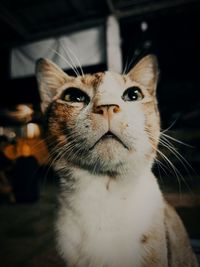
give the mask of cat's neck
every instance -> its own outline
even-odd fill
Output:
[[[105,189],[109,191],[112,188],[125,188],[131,187],[133,188],[138,186],[136,185],[143,183],[145,184],[147,179],[150,177],[152,180],[153,175],[151,169],[151,165],[147,165],[143,168],[139,170],[132,169],[131,167],[124,169],[122,172],[118,173],[108,173],[104,174],[100,173],[93,173],[88,170],[75,166],[70,165],[67,169],[66,167],[65,171],[60,171],[60,177],[65,185],[68,187],[69,186],[73,186],[74,190],[76,188],[85,187],[92,183],[98,183],[100,187],[101,186],[105,187]]]
[[[120,182],[118,183],[123,182],[127,183],[129,179],[132,180],[137,180],[140,176],[145,176],[151,172],[153,161],[152,159],[145,159],[144,161],[138,160],[137,162],[137,159],[133,162],[131,158],[130,156],[130,160],[128,160],[119,166],[108,168],[110,169],[103,168],[103,170],[96,168],[92,167],[90,168],[86,168],[65,160],[66,159],[62,159],[54,163],[54,167],[57,173],[59,174],[60,178],[65,177],[73,177],[77,181],[81,179],[83,178],[81,177],[92,177],[96,179],[109,179],[114,180]]]

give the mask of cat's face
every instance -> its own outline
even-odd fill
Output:
[[[47,128],[50,151],[57,157],[71,164],[85,168],[93,172],[104,173],[114,173],[122,171],[128,166],[134,168],[141,168],[145,164],[152,163],[158,143],[159,135],[159,117],[155,95],[158,74],[156,58],[152,56],[145,56],[126,76],[111,72],[97,73],[93,75],[88,75],[76,77],[71,77],[66,74],[54,64],[48,60],[40,60],[37,65],[37,76],[41,95],[43,111],[47,111]]]

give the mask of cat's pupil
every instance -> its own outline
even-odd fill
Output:
[[[71,94],[68,96],[70,97],[70,101],[74,102],[78,101],[76,102],[84,102],[85,98],[83,95]],[[68,97],[67,95],[66,97]]]
[[[83,103],[88,104],[90,100],[88,95],[81,90],[77,88],[69,88],[65,90],[61,97],[62,100],[69,102],[85,102]]]
[[[135,86],[134,86],[132,87],[131,87],[125,90],[124,95],[123,93],[122,99],[125,101],[134,101],[141,100],[143,97],[143,95],[140,88]]]

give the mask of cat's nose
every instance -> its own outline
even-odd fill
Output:
[[[111,105],[103,105],[95,106],[94,109],[94,113],[103,115],[105,117],[111,116],[115,114],[116,113],[120,112],[120,109],[119,105],[113,104],[109,104]]]

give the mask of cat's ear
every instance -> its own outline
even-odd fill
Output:
[[[148,55],[143,58],[132,68],[128,74],[129,78],[134,81],[135,81],[144,86],[152,92],[150,93],[154,93],[156,88],[159,74],[157,58],[153,55]]]
[[[69,76],[64,72],[55,64],[50,60],[48,59],[39,59],[36,63],[36,76],[38,84],[41,100],[42,101],[41,106],[42,111],[44,112],[50,103],[57,92],[57,89],[60,87],[70,79],[70,76]]]

